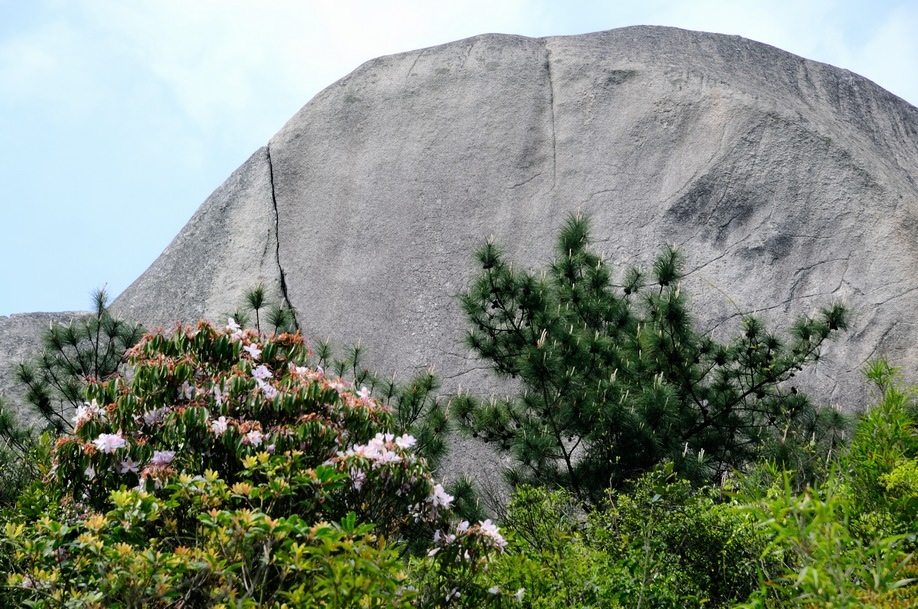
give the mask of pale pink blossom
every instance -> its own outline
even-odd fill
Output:
[[[135,461],[130,457],[128,457],[122,461],[119,468],[119,473],[124,474],[131,472],[137,472],[138,470],[139,463]]]
[[[162,422],[169,410],[167,407],[161,407],[145,413],[143,415],[144,424],[152,426]]]
[[[275,398],[279,393],[277,389],[271,385],[261,380],[257,380],[258,385],[263,395],[266,399],[271,400]]]
[[[215,384],[212,389],[212,394],[215,400],[218,405],[222,405],[225,398],[228,397],[228,392],[224,390],[221,390],[220,386]]]
[[[496,546],[502,549],[508,544],[499,532],[498,527],[492,523],[490,519],[487,519],[479,524],[479,531],[485,536],[491,539]]]
[[[225,416],[221,416],[210,423],[211,432],[220,437],[227,429],[227,421]]]
[[[263,380],[274,377],[273,376],[269,368],[265,365],[261,363],[252,373],[253,377],[258,380]]]
[[[405,434],[395,439],[395,442],[397,446],[403,449],[408,449],[416,445],[416,439],[412,436],[408,434]]]
[[[226,329],[227,333],[231,333],[231,340],[235,342],[243,338],[245,334],[235,319],[229,317]]]
[[[243,347],[244,350],[249,353],[253,360],[258,360],[262,352],[262,351],[257,344],[253,343]]]
[[[94,398],[91,403],[84,402],[83,404],[77,408],[74,418],[74,427],[79,428],[84,422],[89,420],[95,416],[99,416],[103,413],[103,409]]]
[[[366,475],[364,472],[354,469],[350,469],[350,477],[352,481],[352,485],[355,490],[360,490],[364,481],[365,481]]]
[[[251,430],[246,434],[245,438],[245,442],[253,446],[257,447],[262,443],[264,436],[261,431],[257,430]]]
[[[195,392],[195,388],[188,383],[188,381],[184,381],[182,386],[179,390],[179,397],[184,399],[189,400],[193,398]]]
[[[379,433],[365,445],[356,445],[347,451],[339,453],[339,457],[345,458],[353,456],[358,456],[372,461],[374,467],[390,463],[397,463],[402,461],[402,456],[395,452],[390,448],[394,438],[393,434],[385,434]]]
[[[436,508],[441,507],[448,510],[451,507],[454,497],[445,492],[441,484],[435,484],[432,495],[426,500],[429,502]]]
[[[171,462],[175,455],[175,451],[155,451],[153,457],[151,461],[151,465],[158,466],[163,466],[167,465]]]
[[[89,480],[93,480],[97,474],[92,466],[88,466],[84,471],[84,474]]]
[[[126,447],[126,442],[119,432],[116,434],[100,434],[99,437],[92,442],[102,453],[113,453],[115,450]]]

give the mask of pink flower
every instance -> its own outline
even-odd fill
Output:
[[[481,534],[491,539],[494,545],[502,549],[508,544],[499,532],[497,526],[492,523],[490,519],[487,519],[479,524],[479,529]]]
[[[450,509],[454,497],[445,492],[441,484],[436,484],[430,497],[428,497],[428,501],[435,507],[442,507],[445,509]]]
[[[100,434],[99,437],[92,442],[102,453],[112,453],[117,449],[126,447],[126,442],[119,432],[118,434]]]
[[[143,416],[144,423],[147,425],[152,426],[162,422],[169,410],[167,407],[161,407],[151,411],[145,412]]]
[[[158,466],[163,466],[167,465],[171,462],[175,455],[175,451],[155,451],[153,457],[151,461],[151,465]]]
[[[137,472],[139,463],[128,457],[121,462],[119,469],[119,473],[124,474],[131,472]]]
[[[215,435],[220,436],[227,430],[227,421],[225,416],[220,416],[219,419],[212,421],[210,426],[212,431]]]
[[[403,449],[407,449],[412,447],[416,445],[416,439],[412,436],[408,434],[405,434],[395,439],[395,442],[397,446]]]
[[[263,380],[274,377],[273,376],[269,368],[263,364],[257,367],[252,373],[253,377],[258,380]]]
[[[227,333],[231,333],[231,340],[234,342],[239,340],[244,337],[245,333],[241,328],[237,322],[233,318],[229,318],[226,328]]]
[[[258,360],[262,351],[257,344],[253,343],[242,348],[249,353],[253,360]]]
[[[228,395],[228,393],[226,390],[222,390],[219,386],[215,384],[212,388],[212,393],[217,404],[221,406],[224,400]]]
[[[261,380],[257,380],[260,389],[263,395],[266,399],[271,400],[277,396],[278,392],[276,388],[269,384]]]
[[[245,439],[246,443],[256,447],[262,443],[264,436],[261,431],[257,430],[252,430],[246,434]]]
[[[74,419],[74,427],[79,428],[82,423],[94,417],[102,414],[103,410],[94,398],[90,404],[85,402],[77,408]]]
[[[189,400],[193,398],[195,390],[187,381],[184,381],[182,386],[179,390],[179,398],[183,398]]]

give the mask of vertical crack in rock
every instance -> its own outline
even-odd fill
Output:
[[[415,67],[420,59],[422,58],[426,51],[426,49],[422,49],[415,58],[414,61],[408,71],[405,78],[405,84],[407,85],[409,84],[409,80]]]
[[[555,101],[554,84],[552,76],[551,56],[551,52],[547,45],[547,41],[543,41],[543,45],[545,50],[545,59],[544,66],[546,71],[548,82],[548,91],[550,111],[550,124],[552,152],[552,177],[553,181],[551,190],[554,191],[557,180],[557,145],[555,129]]]
[[[299,324],[296,318],[296,312],[292,305],[288,295],[285,273],[280,260],[280,247],[279,214],[276,196],[273,168],[273,164],[270,151],[270,146],[265,146],[266,156],[269,172],[269,178],[274,215],[275,231],[275,260],[279,274],[280,289],[283,300],[286,306],[290,309],[293,319],[294,327],[299,328]]]

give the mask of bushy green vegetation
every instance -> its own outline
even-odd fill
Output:
[[[634,271],[617,287],[601,259],[590,251],[586,220],[573,217],[561,235],[557,260],[543,278],[511,268],[491,243],[479,253],[484,273],[463,301],[472,323],[470,342],[498,371],[520,379],[524,392],[490,404],[465,393],[451,407],[468,431],[493,442],[516,459],[511,500],[488,519],[477,513],[467,482],[444,489],[431,469],[444,454],[449,417],[429,371],[404,384],[381,379],[363,366],[359,346],[336,359],[326,344],[313,348],[297,333],[291,312],[260,315],[270,305],[262,289],[247,296],[256,329],[247,331],[231,318],[224,329],[205,323],[148,335],[124,352],[112,346],[112,368],[103,375],[74,374],[74,392],[58,393],[49,431],[36,437],[0,411],[0,466],[0,607],[302,607],[761,608],[918,607],[918,567],[912,557],[918,543],[918,436],[915,395],[884,360],[873,361],[865,373],[878,398],[855,422],[814,405],[787,381],[818,356],[821,345],[846,323],[840,306],[796,323],[789,338],[780,340],[755,319],[743,319],[739,336],[723,344],[697,333],[688,315],[677,251],[665,250],[648,281]],[[99,352],[96,341],[61,339],[57,351]],[[80,398],[70,414],[62,395]]]
[[[598,502],[609,487],[619,488],[664,460],[673,463],[679,474],[697,483],[718,481],[724,473],[765,457],[799,470],[837,445],[845,422],[836,410],[816,408],[805,394],[786,382],[818,358],[823,343],[846,326],[846,311],[838,304],[822,310],[817,317],[797,319],[787,339],[775,335],[753,316],[743,317],[738,337],[722,343],[696,330],[681,283],[683,263],[679,252],[669,247],[658,257],[649,276],[632,268],[617,286],[603,258],[591,249],[588,218],[572,216],[559,235],[554,260],[542,273],[513,268],[492,240],[477,253],[482,272],[462,301],[471,326],[467,343],[500,374],[519,380],[521,393],[498,400],[481,400],[469,393],[453,403],[463,426],[513,457],[518,465],[510,471],[510,482],[557,485],[570,490],[583,502]]]
[[[391,409],[371,396],[368,389],[353,390],[341,379],[310,365],[310,354],[299,334],[264,337],[232,323],[222,331],[205,324],[147,336],[128,352],[133,375],[88,384],[74,419],[74,431],[55,440],[46,476],[33,484],[4,519],[3,554],[10,557],[3,600],[6,605],[102,607],[201,607],[398,606],[422,602],[433,588],[408,586],[404,556],[435,550],[428,562],[460,562],[472,568],[503,547],[503,539],[490,521],[472,525],[452,519],[452,497],[432,478],[411,434],[395,434]]]

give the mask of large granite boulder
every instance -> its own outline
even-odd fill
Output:
[[[741,38],[658,27],[633,27],[586,35],[537,39],[492,34],[370,61],[316,96],[215,193],[153,266],[116,300],[116,310],[149,326],[206,317],[219,320],[241,300],[243,291],[262,280],[296,308],[305,333],[343,343],[362,341],[376,367],[401,374],[434,364],[451,388],[460,383],[488,390],[495,387],[462,343],[464,322],[456,299],[474,273],[472,251],[492,233],[522,265],[539,266],[548,261],[556,230],[571,211],[591,213],[599,246],[620,267],[649,262],[665,242],[679,244],[689,259],[687,287],[707,329],[730,331],[739,312],[759,312],[780,324],[838,299],[853,311],[853,328],[831,347],[811,380],[823,399],[853,406],[864,397],[860,369],[868,358],[880,352],[910,369],[918,356],[912,312],[918,304],[918,281],[912,268],[918,242],[918,109],[855,74]]]
[[[867,359],[882,352],[910,372],[918,359],[913,311],[918,307],[918,282],[913,263],[918,253],[918,109],[855,74],[741,38],[658,27],[633,27],[586,35],[537,39],[491,34],[371,61],[317,95],[208,199],[160,258],[114,302],[115,312],[151,327],[205,318],[220,322],[241,303],[244,291],[260,283],[295,307],[305,333],[341,344],[362,341],[376,369],[406,375],[419,368],[435,365],[449,391],[459,385],[485,392],[501,388],[463,345],[464,321],[456,298],[474,275],[473,250],[492,233],[521,265],[536,267],[547,263],[556,232],[571,211],[592,214],[597,244],[619,268],[649,262],[665,243],[677,243],[686,254],[690,272],[685,283],[704,327],[716,333],[733,331],[739,312],[758,312],[778,324],[839,299],[853,312],[852,329],[831,346],[809,381],[818,398],[854,408],[865,399],[860,370]]]

